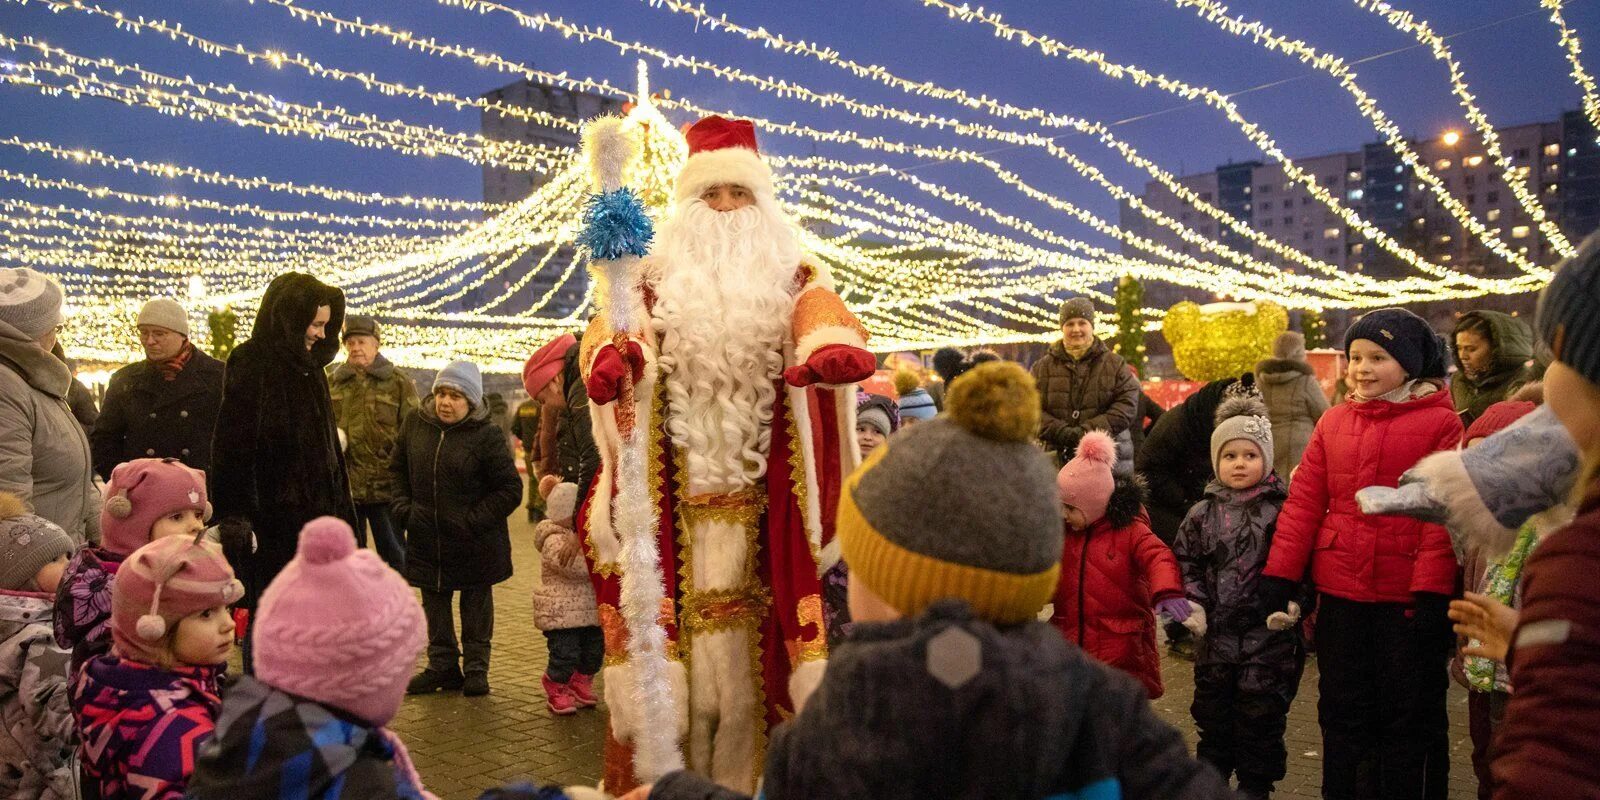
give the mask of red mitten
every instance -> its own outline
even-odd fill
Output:
[[[633,379],[636,385],[643,377],[644,357],[641,346],[636,342],[629,340],[626,346],[626,357],[612,344],[606,344],[598,352],[585,385],[590,400],[598,405],[604,405],[615,400],[622,390],[624,375],[631,370]]]
[[[841,385],[859,382],[871,376],[876,371],[876,359],[871,353],[861,348],[842,344],[826,345],[814,351],[804,364],[786,369],[784,375],[786,382],[795,387],[803,387],[818,383]]]

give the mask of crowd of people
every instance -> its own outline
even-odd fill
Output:
[[[1209,383],[1169,410],[1153,405],[1132,367],[1095,335],[1096,308],[1084,297],[1061,304],[1061,337],[1029,369],[984,350],[888,360],[888,391],[858,390],[881,367],[824,269],[802,258],[748,124],[710,117],[689,130],[690,157],[636,293],[649,324],[628,324],[620,304],[529,354],[521,379],[530,399],[513,414],[496,406],[472,361],[442,367],[424,395],[383,353],[380,323],[345,311],[343,292],[305,273],[283,273],[265,291],[250,336],[220,363],[192,344],[185,310],[171,299],[151,299],[135,320],[145,358],[113,374],[100,408],[85,409],[61,347],[62,289],[26,267],[0,271],[0,797],[51,798],[431,798],[390,723],[407,693],[489,694],[495,586],[513,573],[509,516],[526,507],[540,564],[532,618],[549,645],[541,685],[553,716],[605,706],[604,791],[627,798],[1060,797],[1269,797],[1287,773],[1286,722],[1314,650],[1325,798],[1446,798],[1450,764],[1449,681],[1465,686],[1480,798],[1592,797],[1600,786],[1592,680],[1599,638],[1600,366],[1600,237],[1558,269],[1533,326],[1488,310],[1462,314],[1448,340],[1402,308],[1366,312],[1344,334],[1342,387],[1329,402],[1298,334],[1285,333],[1252,372]],[[1161,623],[1171,651],[1193,660],[1196,751],[1149,704],[1162,695]],[[564,790],[484,786],[489,798],[559,797]],[[526,495],[506,432],[524,446]],[[227,674],[237,640],[244,675]]]

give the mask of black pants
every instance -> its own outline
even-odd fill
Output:
[[[1477,796],[1482,800],[1490,800],[1492,795],[1491,752],[1494,732],[1502,726],[1510,694],[1496,691],[1492,692],[1471,691],[1468,695],[1469,725],[1473,745],[1472,762],[1478,782]]]
[[[570,680],[574,672],[592,677],[603,666],[604,650],[604,637],[601,629],[597,625],[544,631],[549,654],[546,675],[555,683],[565,683]]]
[[[1435,646],[1440,637],[1415,630],[1405,604],[1356,602],[1322,595],[1316,632],[1321,679],[1318,708],[1324,748],[1322,797],[1334,800],[1377,798],[1384,800],[1413,800],[1440,795],[1445,786],[1430,787],[1428,783],[1448,778],[1448,764],[1430,765],[1440,718],[1447,718],[1448,652]]]
[[[1236,774],[1240,788],[1269,793],[1286,772],[1287,754],[1284,739],[1289,709],[1297,692],[1304,664],[1304,650],[1297,631],[1271,632],[1262,625],[1214,629],[1200,642],[1195,661],[1195,690],[1191,710],[1200,735],[1196,755],[1216,767],[1225,778]]]
[[[366,546],[367,531],[370,527],[374,548],[381,558],[392,568],[403,572],[405,548],[401,533],[393,521],[389,503],[364,503],[356,505],[357,525],[355,530],[358,546]]]
[[[468,674],[488,673],[494,618],[492,587],[483,586],[460,590],[461,645],[458,649],[452,607],[453,590],[421,589],[423,608],[428,629],[428,669],[452,673],[459,670]]]

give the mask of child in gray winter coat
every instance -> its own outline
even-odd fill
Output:
[[[55,644],[52,624],[55,590],[75,545],[63,529],[48,520],[26,512],[22,499],[8,493],[0,493],[0,768],[0,797],[9,800],[74,800],[79,796],[72,759],[75,742],[68,676],[69,652]]]
[[[558,483],[554,475],[542,480],[546,503],[546,518],[535,527],[535,543],[541,554],[541,580],[533,595],[534,620],[547,639],[548,663],[542,682],[550,712],[560,716],[571,715],[579,708],[591,708],[599,702],[594,693],[593,678],[603,665],[604,639],[599,623],[596,600],[585,559],[572,526],[578,488],[571,482]]]
[[[1287,714],[1297,691],[1304,662],[1303,644],[1296,628],[1298,604],[1290,603],[1290,614],[1277,614],[1265,625],[1258,610],[1258,585],[1287,490],[1273,468],[1274,432],[1265,404],[1254,396],[1229,399],[1219,406],[1211,442],[1215,478],[1181,524],[1172,547],[1181,568],[1186,594],[1197,608],[1185,624],[1200,640],[1195,659],[1195,690],[1191,710],[1199,730],[1198,756],[1227,776],[1237,775],[1241,797],[1266,798],[1286,773],[1285,735]]]

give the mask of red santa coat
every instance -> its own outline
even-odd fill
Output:
[[[817,386],[800,389],[777,382],[763,499],[706,506],[685,491],[681,465],[665,427],[667,406],[655,369],[656,342],[646,339],[646,375],[637,388],[633,415],[648,437],[649,494],[660,515],[656,541],[665,591],[661,620],[668,633],[668,658],[686,658],[696,631],[714,631],[731,621],[754,621],[758,636],[751,655],[760,677],[753,702],[761,705],[756,764],[758,771],[767,730],[795,713],[790,687],[797,673],[805,672],[807,689],[819,680],[827,651],[822,624],[820,574],[832,544],[833,523],[841,480],[860,460],[854,441],[854,388]],[[576,518],[596,590],[608,668],[627,664],[627,634],[620,608],[619,543],[610,525],[619,438],[615,403],[592,410],[592,419],[603,465]],[[750,591],[698,591],[693,585],[690,564],[695,557],[681,521],[694,513],[746,520],[755,532]],[[804,264],[796,272],[791,345],[785,345],[785,366],[803,364],[815,350],[834,343],[865,348],[866,332],[833,291],[825,269]],[[618,717],[626,701],[608,702],[612,715],[605,751],[605,781],[608,791],[619,794],[634,785],[626,720]],[[584,336],[580,359],[586,377],[598,349],[613,339],[609,321],[599,315]],[[647,308],[653,307],[653,291],[645,285],[643,295]]]
[[[1399,403],[1380,400],[1340,403],[1319,420],[1291,484],[1290,493],[1280,515],[1264,574],[1300,582],[1306,574],[1308,563],[1315,590],[1352,601],[1412,603],[1414,592],[1454,593],[1458,566],[1445,528],[1400,516],[1367,516],[1360,511],[1354,493],[1368,486],[1396,487],[1401,475],[1428,454],[1458,446],[1464,430],[1447,391]]]
[[[1054,597],[1051,623],[1068,639],[1099,660],[1131,674],[1142,682],[1152,700],[1163,695],[1153,604],[1162,600],[1183,595],[1181,573],[1172,551],[1149,529],[1148,518],[1141,508],[1136,518],[1119,528],[1108,514],[1084,531],[1066,530],[1060,580]]]

